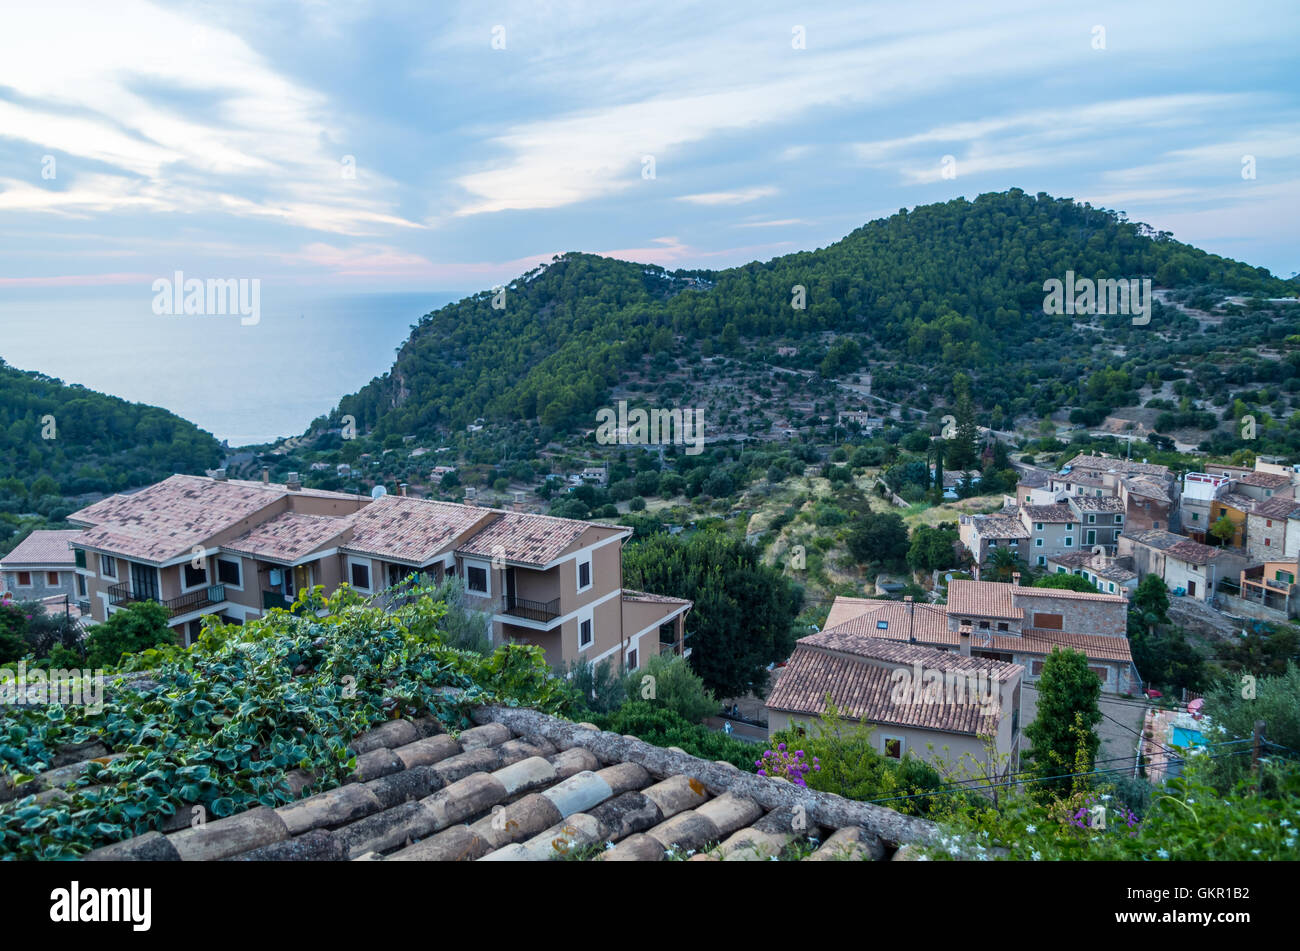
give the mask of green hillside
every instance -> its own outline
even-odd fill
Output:
[[[607,402],[612,386],[648,369],[644,361],[697,353],[768,359],[779,345],[799,347],[798,357],[781,362],[835,376],[868,367],[876,373],[876,393],[906,396],[931,385],[936,393],[949,394],[954,369],[971,374],[979,407],[1010,417],[1047,414],[1061,407],[1093,404],[1092,416],[1134,392],[1139,381],[1187,350],[1186,339],[1202,355],[1224,343],[1177,307],[1156,305],[1150,326],[1134,326],[1129,317],[1045,316],[1043,282],[1070,272],[1093,279],[1150,277],[1155,287],[1177,292],[1206,308],[1228,296],[1295,297],[1296,287],[1260,269],[1201,251],[1114,212],[1015,190],[922,207],[869,223],[829,247],[721,271],[676,271],[571,252],[509,284],[500,310],[488,290],[424,316],[400,352],[391,371],[340,402],[328,423],[353,414],[360,429],[382,436],[447,432],[476,421],[538,420],[544,427],[590,426],[593,411]],[[1228,349],[1276,337],[1274,327],[1251,322],[1247,306]],[[1091,377],[1104,366],[1125,375],[1096,382]],[[805,308],[792,307],[795,285],[804,288]]]
[[[222,449],[213,436],[180,417],[161,408],[129,402],[37,373],[15,369],[0,361],[0,514],[36,512],[56,520],[73,507],[66,497],[112,492],[157,481],[177,472],[199,473],[218,464]]]

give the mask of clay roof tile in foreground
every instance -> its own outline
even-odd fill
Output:
[[[609,733],[520,708],[480,707],[471,714],[478,725],[453,737],[432,719],[389,721],[356,739],[351,747],[359,756],[349,782],[274,809],[261,806],[190,829],[188,809],[179,810],[171,826],[100,848],[84,858],[91,860],[188,860],[545,861],[577,853],[607,861],[660,859],[709,847],[710,858],[768,859],[801,834],[821,837],[817,860],[840,856],[871,860],[891,857],[900,846],[934,843],[940,834],[935,824],[876,805],[846,799]],[[311,777],[294,776],[298,789]],[[104,751],[86,750],[87,759]]]

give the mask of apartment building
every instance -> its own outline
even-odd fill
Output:
[[[949,651],[962,651],[965,638],[969,638],[971,656],[1023,666],[1027,684],[1036,680],[1048,655],[1057,647],[1083,652],[1108,693],[1130,693],[1139,689],[1127,635],[1127,594],[1083,593],[1059,589],[1023,587],[1017,584],[956,580],[949,584],[947,606],[840,597],[835,600],[823,631],[840,631]]]
[[[85,528],[74,542],[79,572],[85,579],[89,612],[98,620],[134,601],[155,600],[167,606],[179,643],[192,644],[204,615],[214,614],[234,624],[292,604],[300,591],[322,586],[329,592],[346,583],[363,594],[377,594],[415,573],[436,583],[448,577],[462,578],[472,605],[491,616],[492,645],[519,642],[540,645],[555,668],[580,659],[597,662],[609,659],[635,669],[664,644],[680,652],[689,601],[622,590],[621,545],[632,534],[627,528],[393,495],[370,497],[306,489],[292,476],[286,485],[225,479],[177,475],[133,494],[112,496],[74,514],[69,520]]]
[[[1026,555],[1026,545],[1030,538],[1030,533],[1019,517],[1017,510],[991,515],[960,515],[958,527],[960,541],[969,552],[976,566],[985,565],[993,550],[1006,547],[1023,559]]]

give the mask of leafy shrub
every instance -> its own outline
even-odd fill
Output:
[[[671,654],[659,654],[651,657],[645,667],[629,674],[624,682],[626,696],[650,701],[655,704],[661,704],[689,723],[696,723],[719,712],[720,704],[683,657]],[[646,695],[651,685],[643,680],[647,676],[653,677],[653,698]]]
[[[118,666],[124,656],[176,643],[175,635],[169,628],[170,612],[161,604],[154,601],[144,601],[131,604],[123,609],[113,612],[105,622],[95,625],[86,639],[87,656],[86,663],[88,667],[110,669]]]
[[[694,756],[707,760],[723,760],[747,771],[754,771],[755,746],[688,722],[666,707],[650,701],[636,700],[628,703],[612,714],[595,717],[594,722],[603,729],[627,735],[632,735],[654,745],[664,747],[675,746]]]

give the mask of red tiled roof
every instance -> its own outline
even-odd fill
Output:
[[[1243,484],[1258,487],[1276,489],[1292,485],[1291,478],[1285,475],[1258,471],[1254,471],[1238,477],[1237,481]]]
[[[335,517],[310,515],[286,511],[266,521],[222,547],[237,552],[273,561],[291,563],[312,553],[345,534],[354,515]]]
[[[1055,523],[1062,522],[1069,523],[1078,521],[1078,517],[1067,504],[1061,503],[1046,505],[1029,505],[1023,506],[1023,510],[1031,522]]]
[[[185,475],[176,475],[132,494],[111,496],[73,514],[69,520],[91,524],[78,541],[85,546],[147,561],[162,562],[189,553],[195,545],[207,543],[213,536],[264,509],[289,493],[284,486],[254,482],[232,482]]]
[[[1035,628],[1024,628],[1020,637],[994,636],[994,648],[1001,650],[1015,650],[1022,653],[1048,654],[1056,647],[1068,648],[1082,651],[1091,659],[1131,662],[1132,658],[1130,645],[1127,637],[1098,634],[1077,633]],[[1016,646],[1004,646],[1008,642],[1015,642]]]
[[[456,549],[457,553],[464,555],[491,558],[499,555],[509,561],[538,566],[546,565],[562,554],[591,528],[615,528],[621,531],[632,531],[619,526],[595,526],[587,522],[541,515],[502,512],[500,518],[488,525]]]
[[[862,635],[905,640],[914,637],[920,642],[957,644],[957,634],[949,631],[946,608],[934,605],[881,600],[836,598],[829,616],[822,632],[811,637],[825,637],[839,632],[853,637]]]
[[[1113,603],[1124,603],[1122,596],[1097,592],[1080,592],[1067,589],[1030,587],[1019,586],[1015,588],[1013,598],[1056,598],[1072,600],[1082,600],[1101,601]]]
[[[1012,589],[1018,587],[1007,583],[964,580],[954,580],[948,586],[948,611],[953,614],[1019,620],[1023,619],[1023,611],[1015,606],[1011,596]]]
[[[886,645],[878,651],[888,653],[892,647],[900,660],[886,667],[813,646],[802,639],[766,701],[767,708],[818,717],[825,712],[827,693],[842,715],[850,719],[969,735],[995,734],[1000,717],[997,700],[989,709],[970,696],[961,703],[930,700],[909,691],[895,703],[899,679],[894,673],[916,663],[939,671],[960,670],[972,673],[981,669],[990,670],[990,676],[1022,670],[1019,666],[907,645]]]
[[[476,525],[487,521],[496,514],[496,510],[423,499],[389,495],[376,500],[354,516],[352,537],[342,547],[349,551],[388,558],[423,566],[446,552],[447,548]]]
[[[60,565],[71,567],[74,563],[74,554],[68,543],[84,534],[79,530],[70,531],[62,530],[37,530],[32,532],[7,555],[0,559],[0,564],[7,570],[31,566]]]

